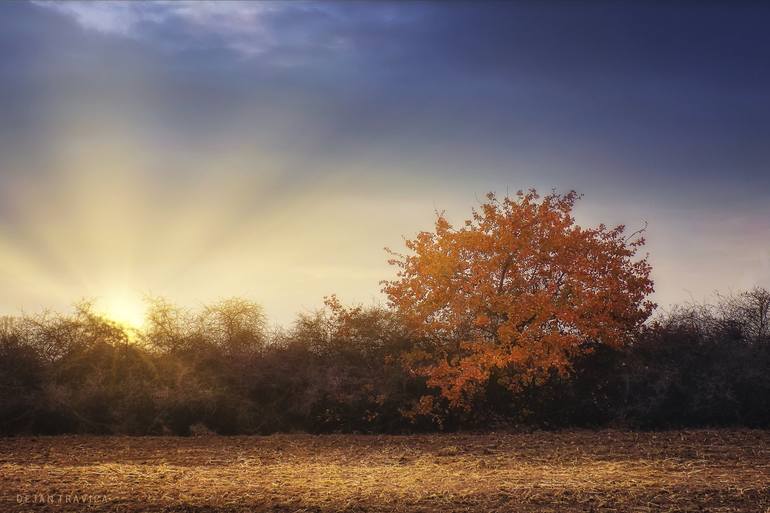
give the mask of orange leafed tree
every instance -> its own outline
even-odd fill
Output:
[[[406,243],[408,254],[393,253],[390,263],[398,268],[397,279],[383,283],[390,302],[424,344],[406,355],[406,363],[417,372],[427,375],[429,386],[438,387],[453,406],[469,406],[471,398],[493,378],[513,390],[525,384],[539,382],[553,372],[568,373],[572,358],[594,343],[616,346],[624,344],[650,315],[656,306],[646,298],[653,290],[648,260],[635,255],[644,242],[639,231],[626,238],[623,226],[583,228],[576,224],[571,212],[579,196],[573,191],[562,195],[553,193],[541,198],[534,190],[499,199],[492,193],[463,226],[455,228],[440,214],[433,232],[422,232]]]

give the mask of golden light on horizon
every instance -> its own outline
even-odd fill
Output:
[[[291,184],[292,195],[276,197],[276,191],[284,187],[281,160],[269,153],[229,146],[195,161],[165,150],[133,131],[106,130],[96,138],[88,122],[70,122],[65,129],[56,130],[58,143],[47,148],[42,165],[51,178],[43,183],[21,173],[14,183],[16,193],[7,207],[17,219],[14,226],[0,226],[0,262],[6,286],[16,291],[12,297],[0,298],[0,314],[47,309],[66,311],[78,300],[94,300],[94,312],[137,329],[144,325],[145,295],[164,297],[181,306],[190,308],[224,297],[242,297],[263,304],[272,320],[284,324],[292,323],[295,313],[319,307],[322,297],[335,292],[347,300],[371,301],[388,269],[382,245],[394,245],[402,233],[408,233],[416,213],[423,210],[429,223],[431,209],[417,201],[399,200],[400,211],[409,211],[397,219],[386,208],[390,197],[375,199],[351,196],[335,175],[313,183],[313,188]],[[373,223],[392,227],[390,238],[370,229]],[[75,119],[87,117],[81,112]]]
[[[95,308],[96,312],[110,320],[120,325],[130,329],[140,329],[144,327],[146,320],[147,304],[141,297],[125,293],[118,293],[113,295],[97,299],[95,303]]]

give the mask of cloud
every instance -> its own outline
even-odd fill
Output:
[[[197,39],[215,37],[226,47],[246,54],[259,53],[271,45],[271,37],[263,22],[265,15],[281,8],[276,4],[265,2],[247,3],[226,1],[206,2],[172,1],[140,2],[99,2],[83,1],[61,2],[43,0],[32,2],[39,6],[53,10],[76,21],[82,28],[103,34],[133,38],[155,37],[163,30],[172,37],[180,35],[178,31],[167,30],[176,25]]]
[[[149,14],[141,5],[127,2],[116,2],[104,3],[76,1],[72,2],[32,1],[33,4],[56,11],[73,19],[84,28],[106,34],[114,34],[122,36],[131,36],[140,22]],[[158,16],[151,16],[150,20],[158,21]]]
[[[145,2],[119,1],[106,2],[33,0],[33,4],[56,12],[73,20],[84,29],[102,34],[135,39],[147,39],[175,49],[225,48],[243,56],[255,56],[283,49],[316,49],[339,50],[350,47],[350,36],[362,33],[362,26],[372,23],[386,26],[404,17],[398,8],[384,4],[365,9],[332,3],[211,1],[162,0]]]

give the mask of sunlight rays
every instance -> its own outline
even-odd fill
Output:
[[[126,291],[116,291],[96,300],[96,310],[107,318],[131,329],[140,329],[144,326],[147,307],[146,303],[140,295]]]
[[[106,134],[99,138],[83,138],[77,143],[69,132],[66,146],[48,149],[48,180],[41,183],[28,174],[17,179],[13,201],[5,206],[17,221],[12,228],[0,226],[0,283],[14,290],[18,302],[2,305],[5,309],[38,308],[42,305],[58,308],[80,298],[95,299],[99,308],[112,319],[132,325],[140,324],[143,314],[142,295],[156,291],[173,293],[177,282],[188,280],[202,282],[193,269],[201,259],[217,259],[216,254],[231,245],[229,238],[238,239],[238,218],[248,219],[250,214],[246,198],[255,185],[230,173],[217,177],[208,174],[206,180],[192,181],[186,188],[177,184],[172,189],[148,178],[170,161],[159,156],[149,157],[146,144],[125,134]],[[199,165],[216,170],[217,158]],[[199,290],[201,297],[207,297],[208,290]]]

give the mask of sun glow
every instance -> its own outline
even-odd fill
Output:
[[[97,301],[97,311],[108,319],[128,328],[135,329],[139,329],[144,326],[146,319],[146,304],[141,298],[132,296],[127,294],[117,294],[113,296],[103,298]]]

